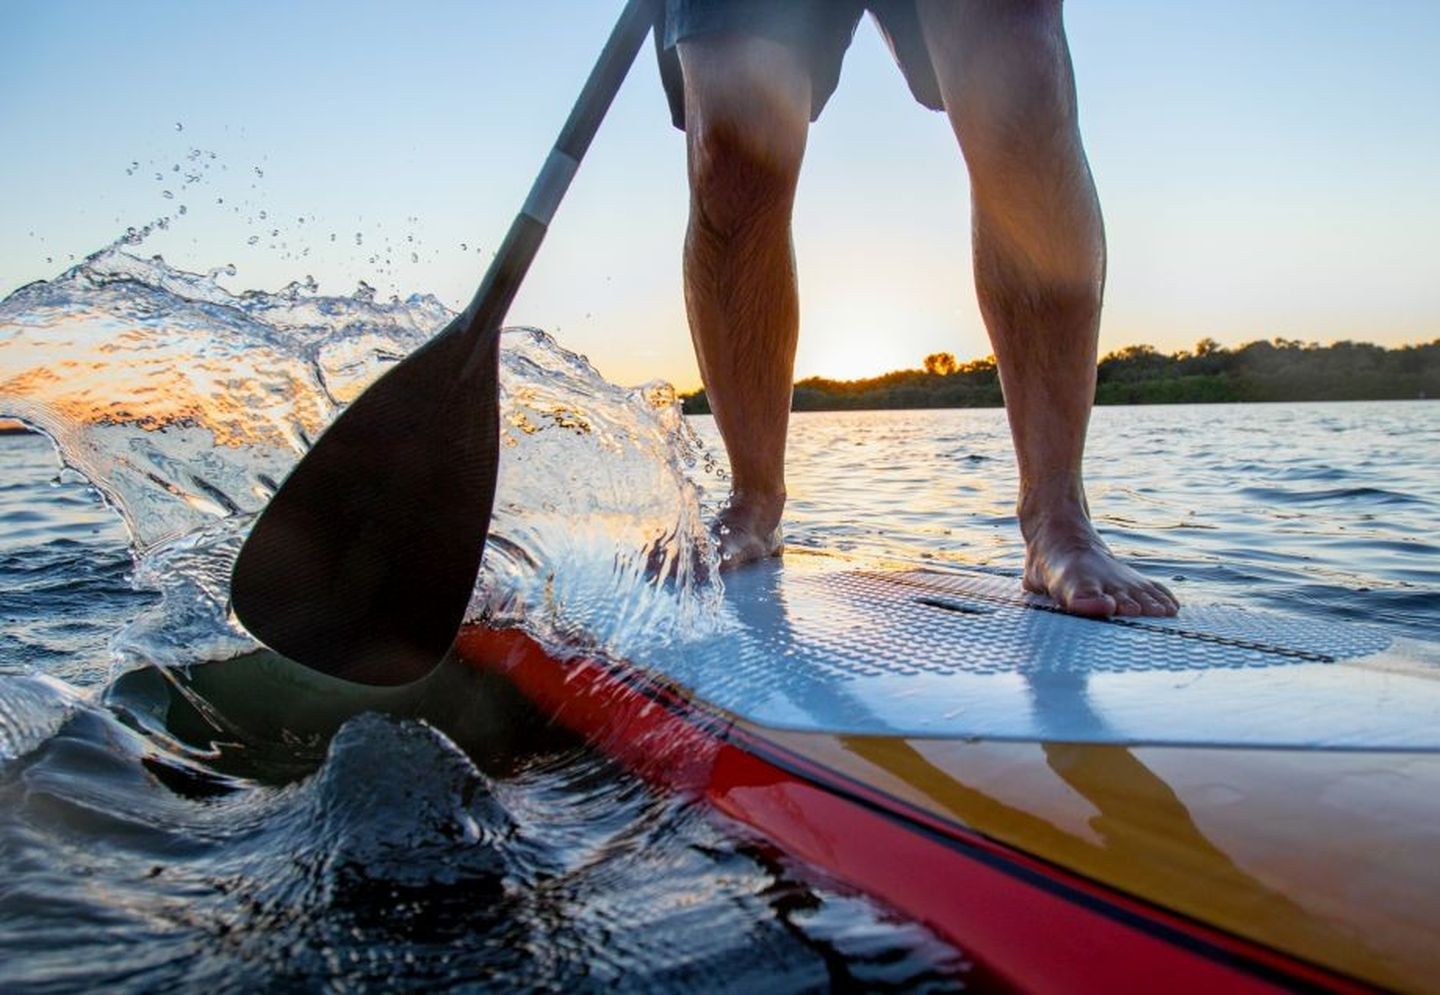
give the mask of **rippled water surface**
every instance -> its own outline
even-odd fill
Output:
[[[1109,544],[1187,600],[1259,604],[1278,609],[1376,621],[1413,637],[1435,639],[1440,626],[1440,401],[1100,407],[1093,414],[1087,452],[1087,488],[1093,513]],[[957,410],[916,412],[800,413],[791,416],[787,541],[794,544],[908,561],[934,560],[1019,574],[1023,557],[1013,510],[1015,473],[1003,410]],[[718,437],[707,420],[697,420],[700,436],[718,448]]]
[[[457,668],[385,715],[306,705],[258,689],[248,636],[223,611],[229,562],[254,512],[336,409],[448,318],[433,298],[320,297],[311,287],[231,296],[210,279],[110,251],[0,304],[0,409],[46,429],[64,453],[40,434],[0,436],[0,982],[3,990],[586,989],[716,990],[956,989],[969,980],[964,954],[872,903],[807,873],[711,813],[654,790],[547,724],[498,681]],[[1440,402],[1099,409],[1093,422],[1089,482],[1092,503],[1110,543],[1190,601],[1257,603],[1305,614],[1369,619],[1413,638],[1440,637]],[[721,623],[704,566],[714,563],[703,522],[724,494],[723,462],[708,418],[684,426],[664,385],[622,390],[538,332],[506,335],[502,475],[492,550],[473,607],[556,643],[577,635],[619,651],[632,641],[672,641]],[[1022,557],[1012,510],[1014,473],[1002,411],[799,414],[792,421],[789,543],[879,560],[952,563],[1017,575]]]

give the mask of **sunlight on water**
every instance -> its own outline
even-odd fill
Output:
[[[173,664],[236,656],[255,645],[226,613],[229,569],[245,531],[288,471],[341,408],[453,316],[431,295],[379,303],[364,285],[351,297],[321,296],[311,280],[278,291],[230,294],[209,275],[180,272],[156,256],[145,261],[111,246],[51,281],[28,285],[0,304],[0,412],[21,418],[55,439],[61,458],[99,488],[124,520],[136,549],[136,583],[165,592],[164,600],[127,627],[115,643],[123,659]],[[719,584],[705,583],[715,559],[702,518],[698,490],[686,473],[709,459],[681,419],[674,391],[662,382],[628,390],[605,382],[588,363],[537,330],[507,331],[502,346],[502,457],[490,546],[473,609],[521,625],[555,648],[572,646],[575,633],[612,648],[701,632],[718,617]]]

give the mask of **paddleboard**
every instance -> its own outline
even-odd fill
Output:
[[[727,625],[720,635],[616,658],[596,652],[548,652],[520,630],[469,625],[457,644],[467,664],[502,673],[554,720],[582,734],[652,781],[696,796],[765,836],[777,849],[913,916],[962,949],[987,978],[1031,991],[1425,990],[1440,981],[1440,657],[1428,643],[1396,641],[1379,628],[1227,606],[1186,605],[1178,618],[1089,620],[1065,615],[1009,577],[908,567],[869,568],[831,557],[793,553],[725,577]]]

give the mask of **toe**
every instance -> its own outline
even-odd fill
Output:
[[[1141,606],[1143,615],[1149,617],[1161,617],[1174,614],[1174,609],[1159,597],[1147,591],[1137,592],[1136,598]]]
[[[1131,617],[1145,614],[1144,606],[1136,597],[1126,592],[1118,592],[1113,595],[1116,606],[1115,614],[1122,616]]]
[[[1178,601],[1172,593],[1162,585],[1152,582],[1146,585],[1144,593],[1151,600],[1157,604],[1159,609],[1154,614],[1165,616],[1174,616],[1178,611],[1179,605]]]
[[[1105,618],[1117,613],[1117,601],[1107,594],[1098,590],[1075,594],[1060,601],[1061,607],[1069,613],[1086,617]]]

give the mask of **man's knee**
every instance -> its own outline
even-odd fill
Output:
[[[788,218],[799,170],[799,158],[736,122],[720,121],[702,129],[691,138],[689,168],[692,200],[699,220],[718,235],[730,235],[754,223],[766,221],[785,222]]]
[[[808,74],[795,54],[780,44],[757,38],[721,37],[680,43],[680,57],[686,85],[686,113],[689,172],[693,201],[703,221],[723,234],[753,220],[777,212],[787,217],[802,159],[808,124],[810,98]]]

